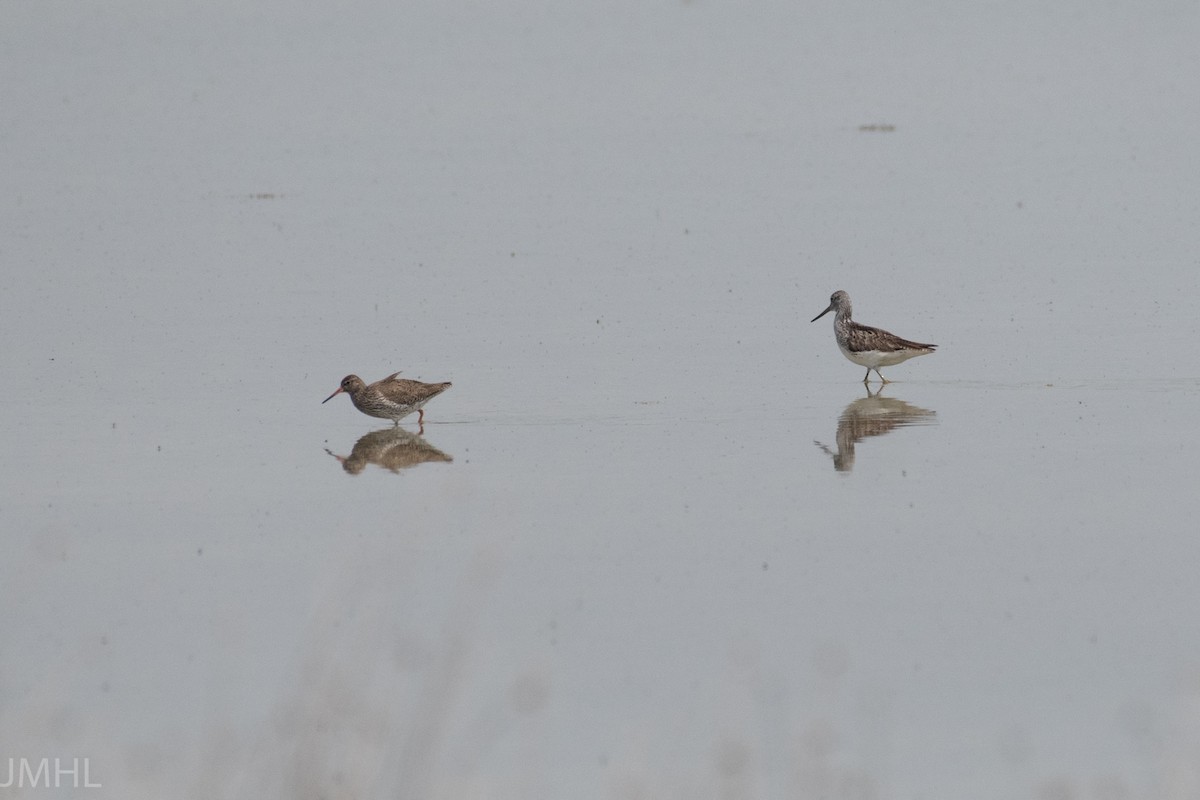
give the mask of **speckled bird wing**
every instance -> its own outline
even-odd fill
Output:
[[[934,350],[937,345],[918,343],[903,339],[887,331],[869,326],[862,325],[855,323],[847,333],[847,344],[850,351],[855,352],[871,351],[886,352],[892,352],[906,350]]]
[[[430,384],[415,380],[390,377],[385,385],[384,389],[388,397],[396,402],[410,404],[429,399],[447,389],[450,384]]]

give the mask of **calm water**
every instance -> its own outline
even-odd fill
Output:
[[[1198,11],[1166,3],[1127,10],[1031,4],[991,9],[807,5],[376,5],[315,11],[290,4],[92,8],[54,2],[5,8],[1,308],[6,393],[0,518],[7,553],[0,565],[0,784],[22,760],[88,758],[93,797],[716,798],[1194,798],[1200,793],[1200,593],[1196,590],[1200,376],[1186,347],[1197,338],[1199,191],[1191,145],[1200,117],[1183,76],[1197,71]],[[837,288],[851,292],[856,319],[941,348],[886,372],[882,392],[837,352],[828,318],[809,324]],[[425,430],[384,428],[340,398],[320,404],[349,371],[373,381],[393,371],[455,386],[427,406]],[[58,789],[9,787],[12,796],[78,796],[66,776]]]

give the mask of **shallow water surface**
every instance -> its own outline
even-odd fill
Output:
[[[916,6],[876,9],[627,4],[623,7],[425,4],[314,11],[289,6],[89,11],[56,1],[13,13],[0,36],[12,54],[0,162],[9,178],[0,305],[5,394],[0,593],[6,612],[0,663],[0,761],[87,758],[97,797],[479,797],[1186,798],[1200,786],[1200,593],[1196,589],[1200,380],[1181,354],[1196,336],[1198,177],[1188,167],[1197,110],[1175,77],[1196,65],[1196,12],[1161,4],[1122,14],[1081,5],[968,10],[930,22]],[[837,288],[852,294],[856,319],[940,347],[868,384],[836,348],[828,318],[809,324]],[[320,403],[350,371],[369,381],[394,373],[455,386],[397,428],[359,414],[344,397]],[[39,796],[76,796],[74,787],[23,787]]]

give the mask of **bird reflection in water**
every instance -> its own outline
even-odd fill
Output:
[[[453,458],[429,444],[424,438],[398,427],[393,427],[373,431],[361,437],[355,444],[349,456],[338,456],[326,447],[326,452],[338,459],[345,471],[351,474],[359,474],[370,464],[375,464],[394,473],[427,462],[452,462]]]
[[[832,458],[837,472],[850,472],[853,468],[855,457],[855,445],[865,438],[884,435],[899,427],[936,423],[936,412],[918,407],[901,400],[882,396],[883,387],[873,394],[868,387],[867,397],[856,400],[847,405],[839,417],[836,433],[837,453],[817,440],[813,442]]]

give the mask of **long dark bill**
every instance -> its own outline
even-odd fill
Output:
[[[814,322],[822,317],[834,308],[832,302],[827,308],[811,320],[810,319],[810,323]]]

